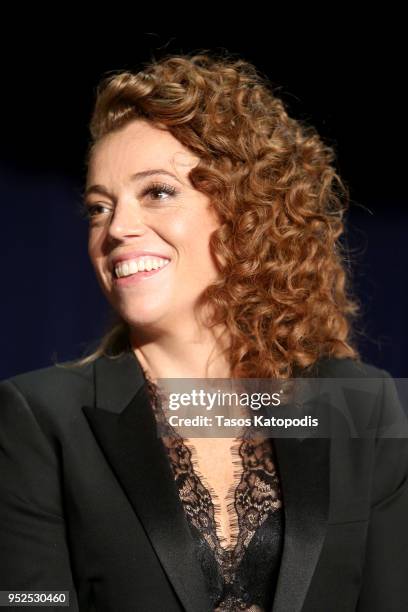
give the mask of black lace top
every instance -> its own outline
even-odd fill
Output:
[[[190,528],[197,556],[202,568],[214,612],[228,611],[263,612],[272,608],[283,543],[283,516],[281,495],[272,440],[259,436],[250,436],[249,432],[234,440],[231,448],[233,456],[235,482],[227,494],[227,508],[230,518],[232,542],[225,546],[225,539],[219,535],[220,529],[218,519],[220,508],[214,501],[215,495],[211,487],[205,483],[198,470],[195,449],[188,441],[180,437],[167,421],[161,408],[157,388],[147,377],[147,387],[151,397],[155,415],[161,427],[161,435],[170,463],[178,491]]]

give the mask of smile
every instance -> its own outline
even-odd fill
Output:
[[[126,260],[121,262],[114,267],[113,278],[115,286],[123,286],[130,285],[151,277],[157,274],[166,267],[170,262],[170,260],[158,257],[148,257],[144,256],[139,258]]]
[[[122,261],[115,266],[114,271],[116,278],[126,277],[130,275],[137,274],[141,272],[148,272],[160,269],[166,266],[171,260],[159,257],[144,256],[133,259]]]

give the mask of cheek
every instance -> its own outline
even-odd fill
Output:
[[[96,272],[98,274],[101,270],[103,262],[103,252],[101,246],[101,241],[99,237],[96,232],[90,232],[88,238],[88,254],[90,261]]]
[[[97,251],[95,241],[92,237],[89,237],[88,242],[88,255],[92,265],[96,268],[97,260]]]
[[[217,226],[214,220],[210,215],[205,214],[193,215],[175,221],[167,227],[167,235],[181,256],[187,255],[190,260],[205,266],[210,255],[210,250],[209,243],[211,235]]]
[[[184,285],[187,291],[190,289],[195,291],[197,287],[202,288],[215,279],[218,273],[216,265],[211,253],[209,242],[211,234],[214,230],[205,225],[198,224],[193,227],[190,232],[183,237],[182,247],[179,251],[180,258],[179,265],[179,272],[182,278],[186,281]]]

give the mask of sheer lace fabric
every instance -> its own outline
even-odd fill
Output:
[[[162,440],[168,456],[178,492],[192,535],[197,556],[202,568],[211,602],[215,612],[262,612],[271,610],[282,549],[283,523],[282,500],[272,440],[248,432],[241,437],[232,440],[231,450],[234,469],[234,482],[229,488],[226,496],[227,510],[231,527],[231,541],[227,543],[221,534],[219,518],[221,509],[214,491],[199,472],[196,451],[192,443],[178,435],[165,418],[156,387],[147,378],[147,387],[151,398],[155,416],[161,428]]]

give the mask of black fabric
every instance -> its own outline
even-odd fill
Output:
[[[70,590],[70,612],[213,612],[204,576],[165,451],[156,435],[154,417],[144,391],[144,379],[138,362],[132,352],[114,360],[102,356],[94,363],[75,370],[52,367],[25,373],[0,383],[0,590]],[[331,378],[369,377],[377,380],[376,394],[349,395],[345,400],[348,411],[357,412],[362,408],[371,415],[372,439],[274,439],[274,445],[282,488],[284,517],[283,549],[271,612],[403,612],[408,609],[408,439],[376,438],[377,431],[388,426],[383,414],[396,406],[395,385],[385,371],[349,360],[330,359],[322,362],[316,375]]]
[[[216,561],[213,553],[200,531],[191,524],[193,537],[196,545],[196,554],[202,566],[211,603],[214,609],[231,611],[246,610],[261,611],[272,610],[281,553],[282,537],[282,511],[279,510],[269,516],[263,524],[257,530],[235,572],[234,582],[226,583],[222,572]]]
[[[226,543],[220,534],[219,516],[220,506],[215,501],[215,494],[210,484],[204,484],[202,476],[199,472],[194,447],[179,435],[166,419],[158,389],[145,373],[147,381],[146,387],[173,473],[180,499],[187,518],[195,545],[196,554],[202,568],[212,608],[217,611],[234,612],[240,610],[250,612],[263,612],[272,608],[283,543],[283,522],[282,497],[278,474],[277,463],[272,440],[260,435],[255,436],[248,426],[241,436],[231,441],[230,453],[234,471],[234,482],[225,496],[231,530],[231,541]]]

